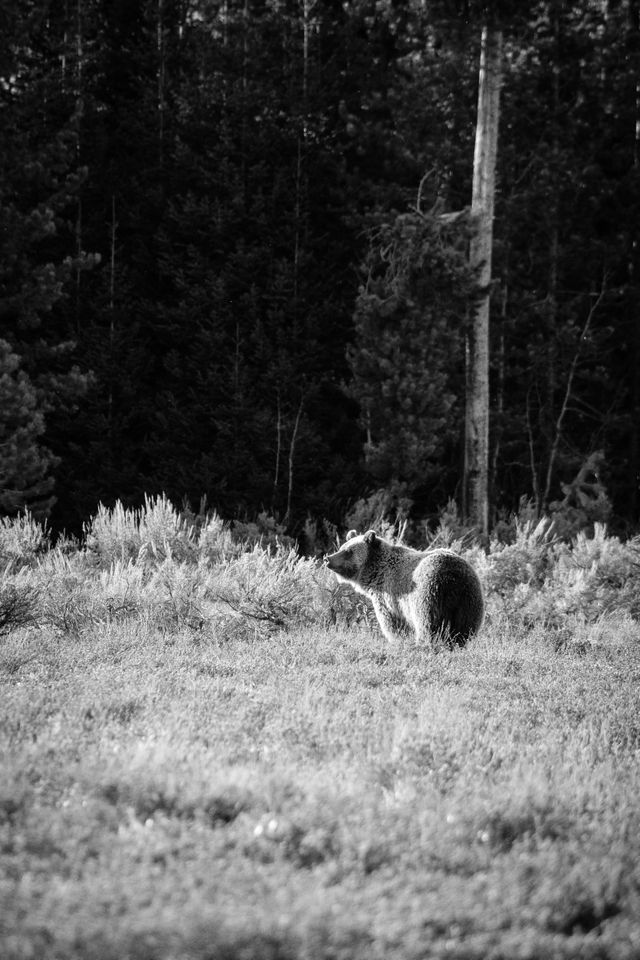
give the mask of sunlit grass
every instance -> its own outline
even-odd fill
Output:
[[[185,627],[165,629],[154,619],[132,616],[111,622],[85,622],[69,634],[23,627],[4,638],[0,650],[0,729],[1,957],[6,958],[258,958],[631,957],[640,936],[640,644],[633,620],[604,621],[559,638],[541,628],[519,635],[498,616],[466,650],[432,655],[410,643],[391,649],[374,630],[313,627],[226,635]]]

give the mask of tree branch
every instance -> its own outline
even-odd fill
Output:
[[[530,406],[530,399],[531,387],[527,390],[525,411],[527,427],[528,443],[532,484],[537,515],[540,511],[540,498],[539,483],[535,459],[535,454],[533,440],[533,433],[531,425]]]
[[[573,384],[584,341],[589,331],[594,315],[606,293],[606,274],[603,278],[601,288],[596,298],[592,303],[583,326],[572,362],[570,367],[563,399],[555,425],[555,433],[549,457],[546,475],[544,494],[542,504],[546,509],[550,492],[553,472],[561,438],[563,424],[571,398]]]

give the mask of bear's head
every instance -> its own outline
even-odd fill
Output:
[[[379,542],[375,532],[371,530],[360,536],[355,535],[355,531],[350,531],[344,544],[334,553],[326,557],[326,564],[339,578],[349,581],[357,581],[362,582],[363,571],[376,548]]]

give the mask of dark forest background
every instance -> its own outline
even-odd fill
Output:
[[[57,528],[77,533],[99,502],[134,504],[162,490],[176,503],[206,501],[227,518],[270,514],[296,535],[309,517],[340,523],[359,498],[427,520],[460,494],[465,382],[464,337],[475,289],[466,264],[481,26],[464,4],[325,0],[1,0],[0,26],[0,514],[29,508]],[[506,20],[492,299],[491,382],[491,496],[494,521],[527,499],[532,512],[580,505],[626,530],[637,525],[640,415],[640,38],[638,0],[532,3]]]

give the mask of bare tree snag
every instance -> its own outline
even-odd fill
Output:
[[[498,26],[490,22],[483,27],[482,35],[471,216],[473,227],[470,248],[470,265],[475,270],[479,289],[474,314],[467,333],[466,356],[465,460],[464,465],[463,510],[465,516],[485,537],[488,531],[489,429],[489,313],[496,167],[502,66],[502,33]]]

